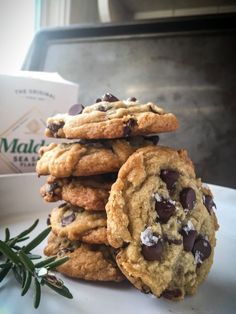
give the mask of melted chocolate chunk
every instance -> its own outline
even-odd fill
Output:
[[[68,204],[65,202],[61,204],[57,207],[59,208],[62,208],[66,206]]]
[[[204,198],[204,204],[210,214],[211,214],[213,207],[216,207],[215,202],[214,204],[213,198],[209,195],[205,195]]]
[[[131,119],[128,120],[124,126],[123,131],[124,137],[128,137],[131,136],[132,130],[136,124],[137,123],[136,120],[131,118]]]
[[[152,136],[147,136],[143,137],[147,140],[149,140],[154,144],[152,145],[157,145],[159,141],[159,136],[158,135],[154,135]]]
[[[184,250],[188,252],[192,251],[194,244],[194,243],[196,239],[198,234],[196,230],[192,230],[186,231],[185,227],[183,227],[183,228],[180,232],[180,233],[183,237],[183,244]]]
[[[168,244],[180,245],[184,242],[180,239],[169,239],[167,235],[163,235],[163,240],[167,242],[168,242]]]
[[[51,215],[50,213],[47,218],[46,222],[48,226],[51,225],[51,219],[50,221]]]
[[[170,300],[174,299],[179,298],[182,296],[182,291],[180,289],[176,289],[170,290],[166,289],[162,294],[163,297]]]
[[[71,214],[64,217],[62,217],[61,222],[61,224],[63,227],[71,223],[75,220],[76,217],[74,212],[71,213]]]
[[[69,109],[68,114],[71,115],[77,115],[81,114],[84,108],[85,107],[81,104],[76,104],[74,105]]]
[[[137,100],[137,98],[135,97],[129,97],[127,100],[127,101],[132,102],[136,102]]]
[[[46,189],[46,192],[50,194],[51,195],[53,195],[55,190],[58,188],[59,188],[59,184],[55,182],[54,182],[50,184],[49,183]]]
[[[163,254],[164,248],[161,240],[160,239],[157,243],[151,246],[148,246],[143,244],[141,250],[141,252],[144,258],[149,261],[160,260]]]
[[[208,240],[205,239],[201,237],[200,237],[195,241],[192,251],[196,259],[196,254],[198,254],[198,258],[197,262],[198,264],[198,260],[200,264],[202,262],[210,256],[211,252],[211,246]]]
[[[98,103],[102,101],[102,99],[101,98],[97,98],[95,102]]]
[[[97,110],[102,112],[106,112],[108,109],[109,111],[109,107],[101,105],[100,105]]]
[[[167,169],[163,169],[162,171],[161,169],[161,173],[160,175],[161,179],[165,182],[168,190],[172,190],[177,181],[179,177],[179,173],[173,170]]]
[[[59,129],[60,129],[64,126],[65,122],[63,121],[58,122],[60,123],[49,123],[47,126],[47,127],[51,132],[55,134],[56,133],[57,133]]]
[[[184,188],[180,193],[180,202],[183,207],[183,209],[189,210],[193,209],[194,206],[196,201],[196,196],[195,191],[191,188]]]
[[[167,200],[164,199],[160,201],[156,201],[155,206],[155,210],[156,210],[159,217],[158,216],[158,220],[162,223],[167,223],[170,218],[175,212],[176,209],[173,203]]]
[[[109,93],[105,93],[107,94],[104,94],[101,98],[102,101],[113,102],[119,101],[119,99],[113,95]]]

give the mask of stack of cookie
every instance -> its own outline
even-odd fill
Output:
[[[126,277],[140,290],[173,299],[182,299],[185,294],[193,294],[208,273],[212,264],[215,241],[215,231],[218,226],[213,209],[215,205],[210,190],[196,178],[193,165],[185,150],[178,151],[162,146],[157,146],[158,138],[155,134],[177,130],[178,122],[175,116],[152,103],[141,104],[133,97],[125,101],[121,101],[111,94],[105,94],[92,105],[84,108],[81,104],[72,106],[67,114],[59,114],[47,120],[46,136],[74,140],[66,143],[52,144],[39,150],[41,156],[36,169],[39,175],[49,175],[47,182],[41,189],[41,194],[46,201],[52,202],[60,200],[66,201],[51,211],[49,222],[53,230],[44,253],[48,255],[67,255],[71,258],[57,269],[67,275],[88,280],[121,281]]]

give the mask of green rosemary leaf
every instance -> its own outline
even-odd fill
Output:
[[[57,257],[58,256],[53,256],[48,258],[47,258],[35,264],[35,268],[40,268],[45,266],[54,261]]]
[[[24,296],[28,291],[30,287],[32,279],[32,276],[30,272],[28,271],[26,271],[26,275],[24,284],[22,288],[21,296]]]
[[[43,257],[40,255],[28,253],[27,256],[32,260],[40,259]]]
[[[65,256],[65,257],[58,259],[46,265],[46,268],[49,269],[55,268],[63,264],[64,263],[69,260],[69,257]]]
[[[15,265],[12,269],[14,275],[19,284],[22,285],[23,279],[21,274],[21,270],[16,266]]]
[[[10,270],[11,269],[11,265],[9,266],[7,266],[0,271],[0,281],[1,283],[6,276]]]
[[[14,263],[20,263],[20,260],[16,253],[4,242],[0,240],[0,251],[10,260]]]
[[[11,262],[8,262],[0,264],[0,268],[2,269],[8,267],[8,266],[12,266],[12,263]]]
[[[51,230],[51,227],[48,227],[37,236],[23,248],[24,252],[28,253],[29,252],[33,249],[39,244],[47,237]]]
[[[22,288],[22,290],[24,286],[26,281],[26,270],[23,268],[21,269],[22,281],[21,286]]]
[[[8,228],[6,228],[5,231],[5,242],[7,242],[10,238],[10,232]]]
[[[23,238],[27,235],[33,230],[34,230],[37,225],[39,221],[39,219],[37,219],[31,226],[19,234],[15,237],[8,241],[9,246],[13,246],[14,245],[20,240],[24,241],[21,239]]]
[[[20,261],[24,264],[25,268],[32,274],[34,273],[34,269],[35,269],[34,265],[28,256],[22,251],[20,251],[19,254]]]
[[[50,283],[45,279],[45,285],[46,285],[59,294],[67,298],[72,299],[73,297],[68,288],[64,286],[60,287],[58,287],[54,285],[53,285]]]
[[[17,241],[17,243],[25,241],[29,239],[31,237],[28,236],[24,236],[26,237],[19,238]]]
[[[39,281],[38,282],[37,278],[34,279],[35,287],[35,292],[34,301],[34,305],[35,309],[37,309],[39,305],[41,297],[41,287]]]

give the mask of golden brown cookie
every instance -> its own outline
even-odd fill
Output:
[[[114,182],[117,175],[116,173],[111,173],[113,174],[109,174],[87,177],[78,177],[60,178],[56,178],[52,176],[48,176],[47,183],[41,187],[40,192],[45,201],[50,202],[54,202],[59,200],[63,200],[72,204],[73,205],[81,207],[89,211],[101,211],[105,210],[105,206],[107,202],[109,196],[109,192],[112,184]]]
[[[182,150],[178,151],[165,147],[144,147],[134,153],[122,167],[118,174],[118,178],[112,187],[109,200],[106,206],[107,214],[108,241],[114,248],[121,248],[116,258],[118,265],[127,278],[139,289],[150,292],[159,297],[163,296],[170,299],[177,300],[182,299],[187,294],[194,294],[200,284],[206,277],[213,262],[214,248],[216,243],[215,232],[218,227],[216,217],[213,211],[214,205],[211,191],[201,184],[200,179],[196,179],[194,169],[186,151]]]
[[[80,207],[74,206],[68,203],[65,203],[56,208],[53,209],[50,216],[50,222],[52,229],[53,233],[60,237],[66,237],[70,240],[80,240],[83,242],[95,244],[108,244],[107,239],[107,231],[106,227],[107,223],[106,218],[106,212],[92,212],[86,211]]]
[[[58,271],[70,277],[83,279],[87,280],[98,281],[112,281],[119,282],[125,279],[117,266],[113,257],[114,253],[112,248],[102,245],[90,245],[82,243],[78,241],[70,241],[67,239],[58,237],[51,233],[48,239],[48,243],[44,251],[45,255],[49,256],[58,255],[58,257],[68,256],[69,260],[57,268]]]
[[[141,137],[124,140],[108,140],[88,142],[79,142],[58,144],[52,143],[49,146],[40,148],[39,153],[41,157],[37,163],[36,172],[40,175],[52,175],[56,177],[84,176],[88,176],[118,171],[121,166],[134,151],[143,146],[150,145],[155,137],[145,139]]]
[[[68,114],[57,114],[56,116],[48,118],[47,123],[47,128],[45,132],[46,136],[73,139],[96,139],[107,138],[105,139],[120,138],[130,136],[153,134],[173,131],[178,128],[178,121],[174,114],[170,113],[166,113],[163,109],[151,102],[144,104],[139,103],[137,100],[125,101],[121,101],[109,94],[107,94],[113,97],[106,97],[106,95],[95,104],[83,108],[83,105],[75,105],[70,109]]]

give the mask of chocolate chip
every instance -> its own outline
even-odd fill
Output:
[[[196,262],[199,263],[203,262],[206,259],[210,256],[211,252],[211,246],[208,240],[205,239],[201,237],[199,237],[195,242],[192,251],[196,259],[196,255],[197,255],[197,259]]]
[[[153,136],[149,136],[143,137],[147,140],[149,140],[154,144],[152,145],[157,145],[159,141],[159,136],[157,135]]]
[[[168,242],[168,244],[180,245],[184,242],[180,239],[169,239],[167,235],[163,235],[163,240],[167,242]]]
[[[132,102],[136,102],[137,101],[136,97],[129,97],[127,100],[127,101]]]
[[[50,217],[51,219],[51,214],[49,214],[46,221],[47,225],[51,225],[51,222]]]
[[[66,206],[68,204],[65,202],[61,204],[57,207],[59,208],[62,208]]]
[[[71,213],[71,214],[64,217],[62,217],[61,221],[61,225],[64,226],[65,226],[71,223],[75,220],[76,217],[74,212]]]
[[[162,171],[161,169],[161,173],[160,175],[161,179],[165,182],[168,190],[172,190],[177,181],[179,177],[179,173],[173,170],[167,169],[163,169]]]
[[[180,289],[176,289],[170,290],[166,289],[162,294],[163,297],[170,300],[174,299],[179,298],[182,296],[182,291]]]
[[[57,123],[49,123],[47,126],[48,129],[53,133],[57,133],[59,129],[63,127],[65,123],[64,121],[61,121]]]
[[[68,114],[71,115],[76,115],[81,114],[84,108],[85,107],[81,104],[76,104],[74,105],[69,109]]]
[[[52,195],[53,195],[55,190],[58,188],[59,188],[59,184],[55,182],[51,183],[53,184],[48,184],[47,189],[46,187],[46,192]]]
[[[97,108],[98,111],[105,112],[110,109],[109,108],[109,107],[101,105]]]
[[[170,217],[174,214],[176,209],[173,203],[167,200],[164,200],[164,199],[160,201],[156,201],[155,206],[155,210],[156,210],[159,217],[158,218],[159,221],[163,223],[167,223]]]
[[[188,252],[192,251],[194,244],[194,243],[196,239],[198,234],[196,230],[190,230],[186,231],[187,226],[184,226],[180,233],[183,237],[183,246],[185,251]]]
[[[164,248],[161,240],[160,239],[157,243],[151,246],[148,246],[143,244],[142,247],[141,251],[144,258],[149,261],[160,260],[162,256]]]
[[[113,95],[109,93],[105,93],[107,94],[104,94],[101,98],[102,101],[113,102],[119,101],[119,99]]]
[[[129,137],[131,135],[132,131],[132,130],[136,124],[137,123],[135,119],[130,118],[126,123],[124,126],[123,131],[124,137]]]
[[[196,195],[194,190],[191,188],[184,188],[180,193],[180,202],[183,207],[185,210],[189,210],[193,209],[196,199]]]
[[[216,207],[215,202],[214,204],[213,198],[209,195],[205,195],[204,198],[204,204],[210,214],[211,214],[213,207]]]
[[[97,98],[95,102],[98,103],[102,101],[102,99],[101,98]]]

